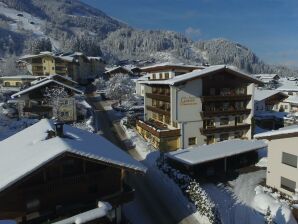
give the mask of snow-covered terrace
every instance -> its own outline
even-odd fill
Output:
[[[48,130],[55,130],[53,120],[43,119],[35,124],[0,142],[0,191],[2,191],[38,169],[49,162],[66,153],[104,163],[130,170],[143,173],[146,172],[146,167],[139,162],[135,160],[126,153],[104,138],[94,134],[68,125],[64,125],[64,135],[67,137],[56,137],[48,138]]]
[[[246,140],[234,139],[232,140],[228,140],[218,143],[208,145],[204,145],[192,148],[177,150],[179,151],[171,152],[167,153],[167,156],[172,159],[183,163],[191,166],[228,157],[260,149],[267,147],[267,145],[264,141],[260,140]]]

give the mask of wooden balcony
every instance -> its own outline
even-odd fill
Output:
[[[226,132],[236,131],[243,130],[247,130],[249,129],[251,125],[249,124],[239,124],[236,126],[225,126],[215,127],[201,128],[200,130],[203,135],[210,134]]]
[[[233,115],[250,114],[251,110],[252,109],[235,109],[233,110],[225,110],[227,111],[221,110],[209,111],[205,111],[201,112],[201,116],[204,117],[202,118],[207,117],[222,116]]]
[[[171,130],[166,128],[165,126],[163,127],[162,127],[156,123],[156,124],[153,122],[146,122],[141,120],[137,120],[136,125],[147,131],[153,135],[159,138],[174,137],[180,136],[180,129],[175,129]]]
[[[146,108],[148,110],[153,111],[151,112],[156,112],[156,113],[168,116],[170,116],[170,110],[165,110],[161,108],[151,106],[147,105]]]
[[[211,102],[228,101],[235,101],[250,100],[252,96],[253,95],[218,95],[214,96],[202,96],[201,98],[202,102]]]
[[[23,110],[25,112],[31,112],[35,113],[42,112],[48,112],[52,111],[52,107],[50,106],[43,105],[45,106],[39,105],[33,105],[35,106],[28,107],[24,107]]]
[[[170,95],[160,94],[150,93],[146,93],[146,97],[153,99],[154,99],[166,102],[170,102]]]

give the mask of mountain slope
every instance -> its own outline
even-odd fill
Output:
[[[107,60],[112,63],[117,63],[118,60],[148,60],[154,62],[162,62],[166,61],[190,63],[231,64],[252,73],[277,73],[283,75],[297,75],[298,71],[293,71],[285,67],[267,65],[261,60],[250,50],[240,44],[223,39],[217,39],[205,41],[199,41],[195,42],[176,32],[157,30],[158,31],[134,29],[123,23],[108,16],[103,12],[76,0],[0,0],[0,56],[13,53],[18,55],[30,48],[26,45],[33,39],[44,37],[49,37],[54,45],[54,49],[66,51],[80,50],[92,55],[102,55]]]

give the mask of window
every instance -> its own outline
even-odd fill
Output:
[[[213,119],[207,119],[209,120],[205,120],[204,123],[204,127],[206,128],[210,128],[215,127],[215,123]]]
[[[210,88],[209,92],[210,90],[210,94],[211,96],[215,96],[216,95],[216,91],[215,88]]]
[[[229,123],[229,118],[227,117],[223,117],[225,118],[220,118],[220,125],[228,125]]]
[[[243,134],[242,132],[235,132],[235,133],[234,137],[237,138],[242,138]]]
[[[236,119],[236,124],[242,124],[244,121],[244,117],[242,116],[237,116]]]
[[[165,123],[170,124],[170,116],[165,116]]]
[[[61,117],[68,117],[70,115],[68,111],[66,112],[62,112],[60,113]]]
[[[46,67],[44,67],[44,70],[46,70]]]
[[[213,135],[208,135],[210,136],[207,136],[206,142],[207,144],[211,144],[215,142],[215,139]]]
[[[298,156],[294,155],[284,152],[282,152],[282,163],[293,167],[297,168],[297,157]]]
[[[169,79],[169,73],[165,73],[165,79]]]
[[[52,67],[52,70],[54,70],[54,67]]]
[[[188,138],[188,145],[196,145],[196,137],[190,137],[192,138]]]
[[[224,141],[229,139],[229,134],[227,133],[223,134],[221,134],[220,137],[220,141]]]
[[[173,121],[172,123],[173,127],[178,128],[178,126],[177,122]]]
[[[159,73],[159,79],[163,79],[163,74],[161,73]]]
[[[282,188],[291,192],[295,192],[296,184],[297,183],[293,181],[284,177],[281,177],[281,188]]]
[[[288,109],[288,105],[284,105],[284,108],[287,109]]]
[[[152,74],[152,79],[156,79],[156,74]]]

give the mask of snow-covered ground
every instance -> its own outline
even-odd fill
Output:
[[[16,10],[11,8],[8,8],[4,3],[0,2],[0,14],[2,14],[11,19],[15,21],[10,24],[10,26],[12,31],[22,31],[19,29],[23,29],[29,31],[30,31],[37,35],[44,35],[44,34],[41,28],[44,24],[45,23],[44,21],[25,12]],[[19,15],[22,14],[22,16]]]

